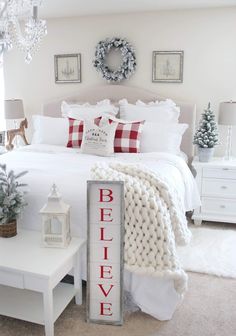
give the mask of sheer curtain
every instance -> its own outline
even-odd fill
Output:
[[[4,82],[3,65],[3,55],[0,55],[0,131],[5,130],[6,125],[4,117]]]

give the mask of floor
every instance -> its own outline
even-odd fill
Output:
[[[70,304],[55,324],[55,336],[137,336],[236,336],[236,279],[229,279],[195,273],[189,273],[189,289],[185,296],[184,300],[175,313],[171,321],[163,322],[158,321],[144,313],[138,312],[125,316],[125,324],[121,327],[105,326],[85,323],[85,303],[81,306],[76,306],[73,301]],[[31,323],[0,316],[0,336],[44,336],[44,331],[43,327]]]

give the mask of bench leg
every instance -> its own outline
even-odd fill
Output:
[[[77,305],[81,305],[82,303],[82,286],[81,269],[81,262],[79,254],[79,251],[75,257],[74,268],[74,285],[76,290],[75,301]]]
[[[197,226],[201,226],[202,222],[202,220],[199,220],[195,219],[194,221],[194,225]]]
[[[44,315],[45,331],[45,335],[48,336],[54,336],[54,329],[53,310],[53,291],[48,289],[48,290],[43,293],[44,311]]]

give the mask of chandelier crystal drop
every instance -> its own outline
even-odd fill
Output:
[[[0,0],[0,54],[11,49],[14,45],[18,48],[25,53],[25,59],[26,63],[30,63],[33,54],[38,48],[39,44],[44,36],[47,34],[46,21],[38,18],[38,8],[41,4],[42,0]]]

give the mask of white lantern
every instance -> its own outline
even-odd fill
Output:
[[[70,232],[70,206],[64,203],[59,193],[55,184],[53,184],[51,192],[48,197],[48,201],[39,212],[42,214],[42,242],[45,247],[57,247],[64,248],[68,246],[71,239]]]

